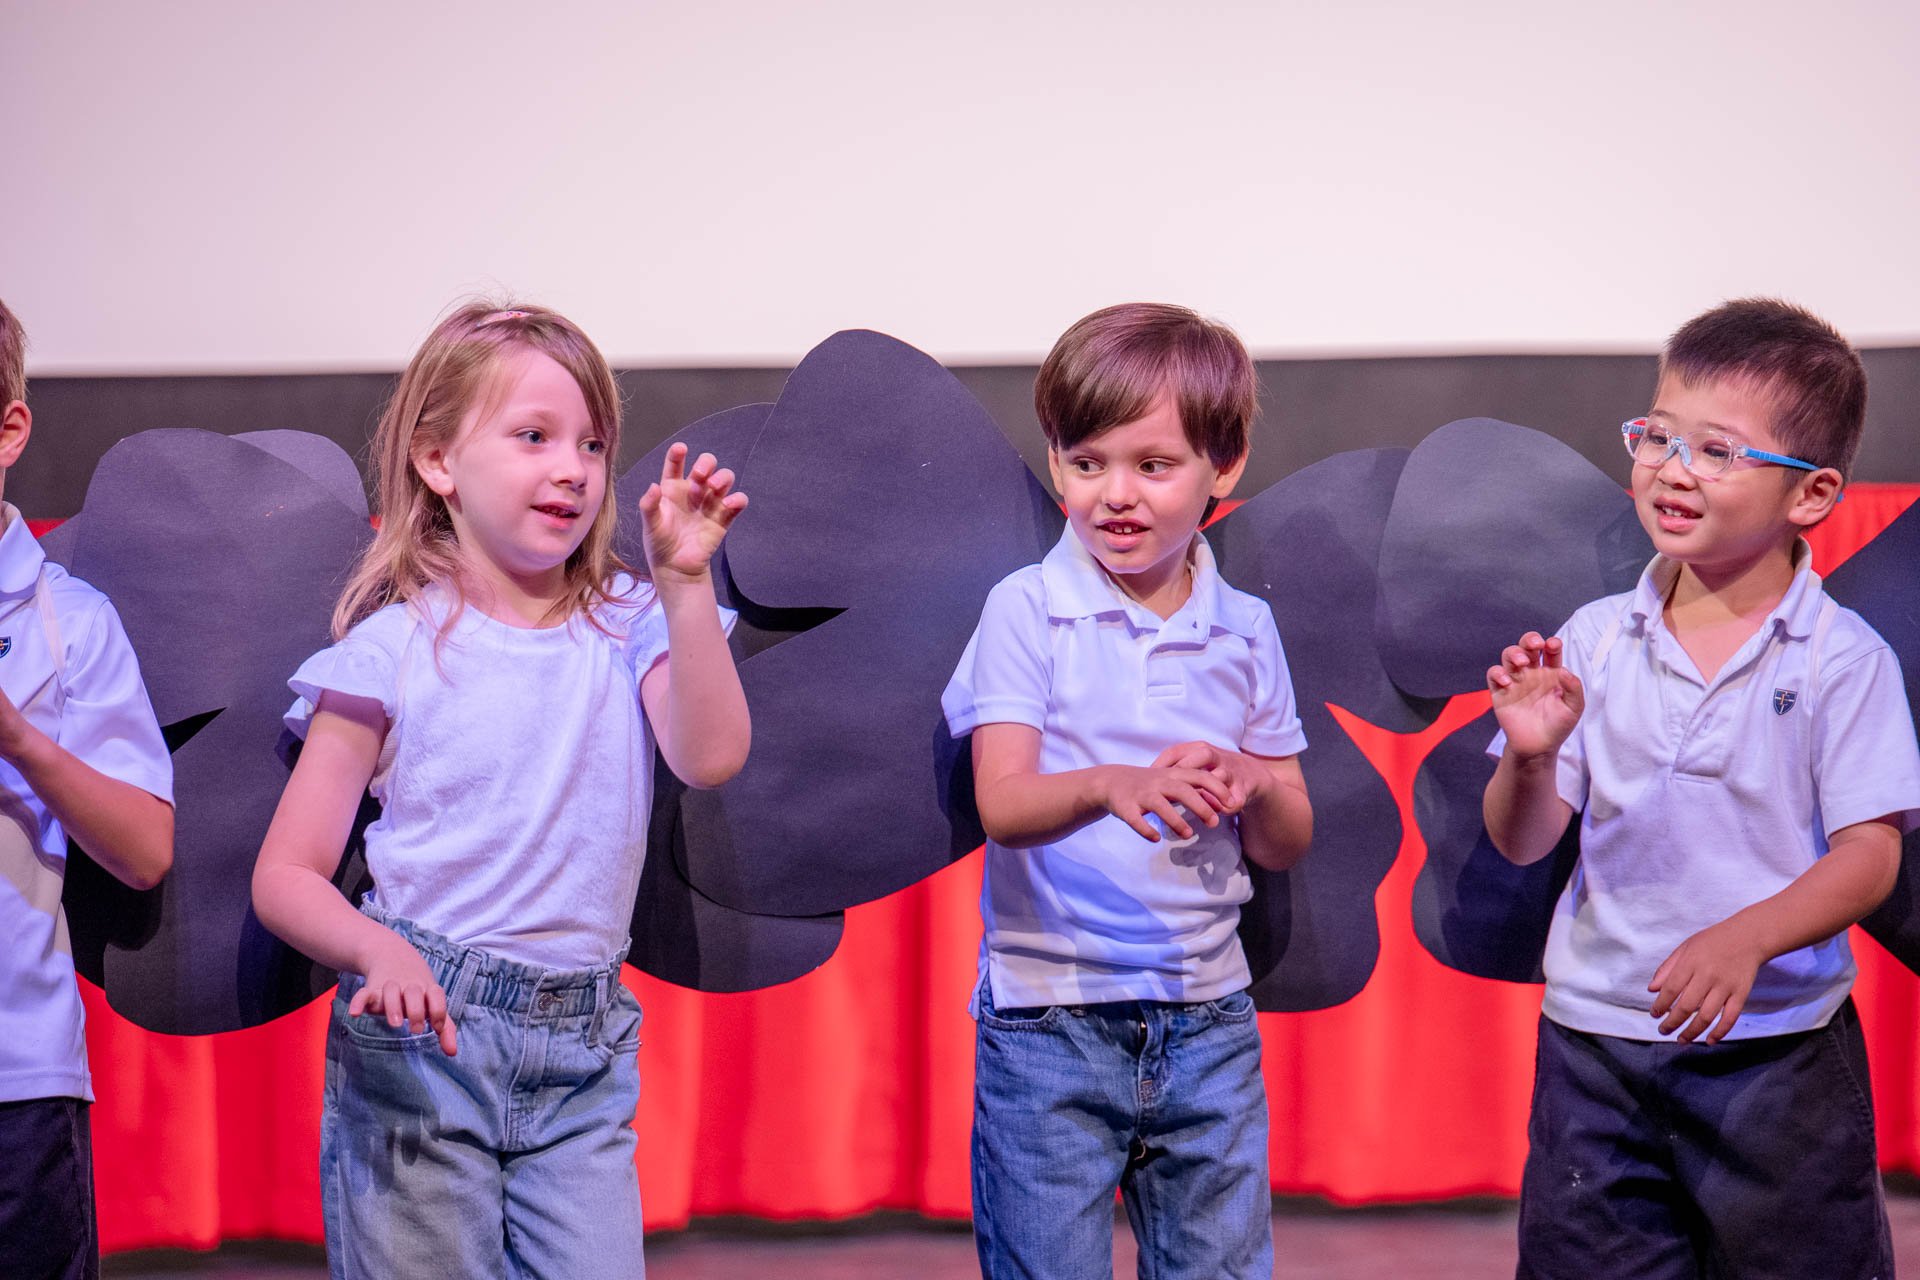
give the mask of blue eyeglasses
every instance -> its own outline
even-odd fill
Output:
[[[1818,465],[1804,460],[1756,449],[1734,441],[1717,432],[1703,430],[1681,435],[1643,416],[1623,423],[1621,429],[1625,446],[1637,465],[1658,468],[1677,453],[1685,470],[1699,478],[1717,478],[1724,475],[1741,459],[1811,471],[1821,470]]]

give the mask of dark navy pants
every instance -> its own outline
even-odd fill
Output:
[[[88,1103],[71,1097],[0,1102],[0,1280],[97,1280],[99,1269]]]
[[[1825,1028],[1805,1033],[1690,1045],[1587,1034],[1541,1019],[1527,1161],[1521,1194],[1519,1276],[1524,1280],[1723,1278],[1727,1280],[1892,1280],[1893,1253],[1879,1174],[1865,1049],[1857,1014],[1848,1000]]]

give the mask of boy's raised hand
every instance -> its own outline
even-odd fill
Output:
[[[1658,995],[1650,1011],[1663,1036],[1679,1030],[1678,1041],[1691,1042],[1705,1033],[1706,1044],[1717,1043],[1730,1032],[1743,1010],[1759,969],[1768,957],[1757,938],[1735,917],[1713,925],[1687,938],[1661,963],[1647,989]]]
[[[690,468],[686,468],[687,447],[678,441],[670,446],[663,460],[661,478],[642,495],[639,505],[643,523],[643,543],[648,565],[657,582],[664,574],[696,579],[707,573],[711,560],[733,519],[748,505],[747,495],[733,490],[735,475],[730,469],[718,468],[713,454],[702,453]]]
[[[404,1022],[412,1033],[419,1034],[431,1027],[438,1035],[440,1047],[448,1057],[457,1054],[457,1029],[447,1010],[445,991],[434,979],[421,953],[399,935],[383,929],[390,941],[384,940],[367,955],[364,971],[365,983],[351,998],[347,1012],[349,1017],[384,1014],[389,1027],[399,1029]]]
[[[1170,831],[1183,841],[1196,834],[1191,818],[1210,828],[1219,825],[1220,802],[1213,794],[1220,784],[1202,769],[1182,767],[1099,766],[1099,800],[1104,807],[1148,841],[1159,842],[1162,836],[1144,816],[1150,812],[1158,815]]]
[[[1563,642],[1559,637],[1545,638],[1537,632],[1527,632],[1518,643],[1503,649],[1500,664],[1488,669],[1487,678],[1496,719],[1507,737],[1508,749],[1520,756],[1555,755],[1572,731],[1584,709],[1584,691],[1578,676],[1562,667]]]

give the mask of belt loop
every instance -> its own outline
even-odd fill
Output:
[[[447,992],[447,1007],[449,1017],[457,1023],[463,1013],[480,964],[480,953],[472,948],[463,948],[459,963],[450,988]]]
[[[595,984],[595,1007],[589,1030],[589,1042],[597,1046],[600,1042],[608,1007],[611,1001],[611,988],[621,962],[617,959],[602,969],[597,976]]]

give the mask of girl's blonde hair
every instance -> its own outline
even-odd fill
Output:
[[[550,357],[570,373],[583,394],[593,427],[605,442],[601,464],[609,469],[607,493],[582,543],[565,563],[568,596],[554,611],[561,619],[591,612],[610,597],[608,588],[615,572],[634,572],[613,552],[616,514],[611,471],[620,443],[621,405],[612,373],[597,347],[576,325],[554,312],[531,304],[474,302],[460,306],[436,326],[409,363],[379,421],[370,458],[380,523],[375,539],[357,563],[333,613],[332,630],[336,641],[359,621],[391,603],[416,601],[431,583],[446,583],[454,590],[455,607],[441,627],[449,626],[465,602],[460,590],[460,553],[445,501],[426,485],[414,467],[414,458],[453,445],[465,417],[498,390],[494,382],[503,359],[514,350],[532,350]]]

